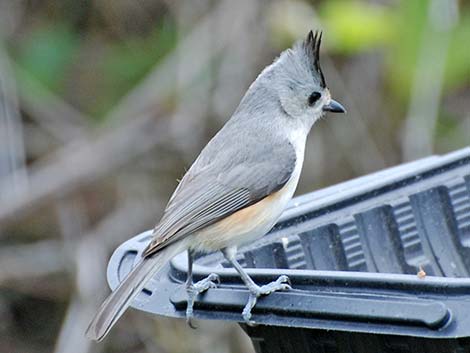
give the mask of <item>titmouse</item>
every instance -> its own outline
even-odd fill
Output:
[[[290,290],[288,278],[283,275],[274,282],[261,286],[256,285],[235,259],[237,247],[265,235],[273,226],[292,197],[297,185],[303,163],[306,138],[313,124],[326,112],[345,113],[343,106],[332,99],[320,67],[319,55],[322,33],[309,31],[307,38],[285,51],[270,65],[266,67],[251,85],[231,118],[206,146],[184,176],[170,199],[161,219],[153,230],[153,239],[144,251],[140,261],[104,302],[88,328],[87,337],[99,341],[105,336],[145,285],[173,256],[188,250],[188,278],[186,284],[188,299],[186,316],[191,325],[194,299],[200,293],[217,285],[218,277],[214,274],[195,284],[192,280],[193,253],[221,250],[226,258],[238,272],[250,293],[249,300],[242,313],[244,321],[251,323],[252,311],[258,297],[279,290]]]

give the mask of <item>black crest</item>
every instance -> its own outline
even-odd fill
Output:
[[[303,44],[308,60],[310,61],[314,72],[320,77],[320,83],[321,87],[325,88],[326,84],[325,79],[320,66],[319,56],[320,54],[320,48],[322,36],[322,31],[314,31],[316,32],[310,31],[307,36]]]

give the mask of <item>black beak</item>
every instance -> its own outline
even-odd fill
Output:
[[[326,111],[336,113],[345,113],[346,111],[346,110],[341,104],[336,101],[332,99],[331,99],[330,103],[324,106],[323,107],[323,111]]]

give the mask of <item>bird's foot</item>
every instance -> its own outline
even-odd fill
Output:
[[[193,320],[193,310],[194,302],[196,298],[199,294],[204,292],[211,288],[216,288],[219,283],[220,285],[220,279],[218,275],[212,272],[209,276],[195,283],[188,284],[186,289],[188,297],[187,303],[186,316],[186,320],[189,326],[194,329],[197,328],[194,324],[192,318]]]
[[[291,285],[290,279],[286,276],[282,274],[277,280],[265,285],[261,286],[249,286],[248,288],[250,292],[248,301],[243,310],[242,315],[243,319],[248,325],[252,326],[256,323],[251,320],[252,315],[251,311],[256,304],[257,300],[260,296],[268,295],[276,291],[286,291],[291,289]]]

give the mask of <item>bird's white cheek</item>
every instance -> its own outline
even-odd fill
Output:
[[[283,107],[286,112],[291,116],[293,117],[297,117],[301,115],[303,112],[303,108],[299,103],[294,100],[287,100],[287,101],[283,103]]]

